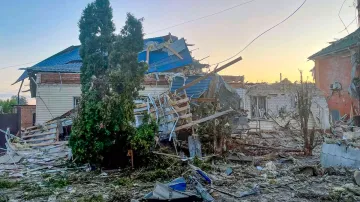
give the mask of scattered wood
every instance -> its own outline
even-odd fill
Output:
[[[182,87],[181,87],[175,91],[175,95],[178,92],[180,92],[187,88],[188,88],[194,85],[207,78],[224,69],[242,60],[242,57],[239,57],[234,60],[220,67],[205,75],[189,83]]]
[[[179,131],[183,129],[189,128],[194,125],[202,123],[216,118],[227,114],[234,111],[233,109],[231,109],[221,112],[216,113],[208,117],[203,118],[192,122],[178,127],[174,129],[176,130],[174,131]]]
[[[303,150],[302,149],[286,148],[274,147],[270,147],[258,145],[253,144],[239,143],[241,145],[252,147],[263,148],[261,149],[277,150],[291,152],[303,152]]]

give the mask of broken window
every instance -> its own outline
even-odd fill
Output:
[[[74,97],[73,100],[73,105],[74,109],[78,107],[76,106],[79,106],[80,101],[80,97]]]
[[[265,118],[266,110],[267,112],[266,101],[266,96],[252,96],[251,99],[251,117],[254,118]]]

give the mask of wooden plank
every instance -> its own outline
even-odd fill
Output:
[[[33,147],[45,146],[56,145],[68,144],[68,141],[62,141],[60,142],[46,143],[32,144],[28,144],[28,146]]]
[[[179,117],[179,121],[181,119],[191,118],[192,116],[192,114],[190,113],[188,114],[186,114]],[[167,123],[172,122],[177,120],[177,116],[176,118],[174,118],[170,120],[166,120],[161,122],[162,123]]]
[[[45,131],[58,127],[56,126],[48,127],[44,126],[43,127],[38,129],[25,132],[24,134],[28,134],[37,132],[41,131]]]
[[[171,104],[173,106],[185,103],[189,101],[189,98],[186,97],[186,98],[178,100]]]
[[[196,79],[182,87],[181,87],[175,91],[175,95],[178,92],[190,87],[211,76],[220,71],[238,62],[242,60],[242,57],[239,57],[234,60],[222,66],[221,67],[216,69],[209,73],[197,79]]]
[[[177,131],[188,128],[194,125],[208,121],[224,115],[234,111],[233,109],[231,109],[221,112],[219,112],[207,117],[200,119],[184,125],[180,126],[176,128],[175,127],[175,131]]]
[[[175,109],[175,111],[174,110],[168,111],[170,112],[165,112],[165,116],[166,115],[174,114],[175,112],[176,110],[176,113],[178,113],[184,111],[188,109],[190,109],[190,105],[187,105],[187,106]]]
[[[141,104],[136,104],[135,108],[142,108],[147,107],[147,104],[145,103]]]
[[[56,133],[56,131],[52,131],[54,132],[47,132],[39,134],[30,135],[22,137],[23,139],[28,138],[41,136],[53,134],[55,135]]]
[[[163,45],[167,48],[180,59],[183,60],[183,57],[177,52],[167,44],[165,44]]]
[[[38,139],[32,139],[26,140],[26,142],[30,142],[43,141],[51,140],[55,140],[55,138],[40,138]]]
[[[194,99],[191,99],[191,101],[198,102],[216,102],[216,98],[198,98]]]

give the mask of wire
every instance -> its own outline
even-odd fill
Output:
[[[357,17],[356,17],[351,21],[352,22],[348,24],[345,28],[344,30],[343,28],[343,30],[338,33],[340,33],[346,30],[348,30],[346,29],[356,21]]]
[[[252,2],[257,0],[249,0],[251,1],[244,2],[240,4],[238,4],[234,6],[223,10],[215,13],[204,16],[181,23],[174,25],[158,30],[148,33],[144,34],[146,35],[149,35],[155,33],[169,29],[179,26],[196,21],[206,18],[222,13],[233,9],[238,7]],[[38,61],[36,62],[30,62],[22,64],[14,65],[0,68],[0,70],[3,69],[25,65],[35,63],[39,62]]]
[[[8,66],[0,68],[0,70],[3,69],[7,69],[8,68],[20,66],[30,64],[36,63],[39,61],[34,61],[36,62],[31,62],[20,64]]]
[[[345,29],[349,35],[349,32],[346,25],[345,24],[340,15],[341,13],[341,11],[344,5],[347,0],[344,0],[340,8],[338,15],[339,18],[345,28]]]
[[[207,18],[212,16],[217,15],[224,12],[231,10],[238,7],[252,2],[257,0],[249,0],[251,1],[244,2],[240,4],[238,4],[232,7],[219,11],[215,13],[214,13],[204,16],[190,20],[177,24],[164,28],[148,33],[144,34],[146,35],[149,35],[155,33],[166,30],[183,25],[189,23]]]
[[[286,18],[280,22],[266,30],[256,37],[241,50],[239,52],[232,56],[224,60],[210,65],[211,66],[220,64],[229,60],[230,60],[238,55],[244,51],[254,42],[258,39],[265,34],[278,26],[286,21],[290,18],[305,4],[307,0],[304,0],[302,4],[292,13]]]

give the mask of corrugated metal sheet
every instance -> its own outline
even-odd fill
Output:
[[[82,60],[79,53],[80,47],[81,46],[70,46],[62,51],[34,65],[33,67],[45,67],[57,65],[61,65],[66,64],[72,61],[80,61]]]
[[[208,77],[210,78],[205,79],[194,85],[186,89],[186,94],[187,92],[188,97],[195,98],[199,98],[204,92],[208,90],[210,83],[213,77]],[[182,77],[175,77],[172,82],[171,91],[173,92],[184,85],[184,78]],[[198,78],[202,76],[203,75],[198,75],[196,76],[190,76],[186,77],[185,85],[186,84],[187,84]]]
[[[189,51],[186,44],[184,39],[181,39],[176,41],[169,45],[172,49],[176,50],[183,59],[181,59],[172,53],[171,54],[167,48],[166,48],[159,50],[154,51],[150,51],[149,56],[149,68],[148,73],[155,72],[165,72],[170,70],[173,69],[191,64],[193,60]],[[138,58],[139,61],[146,61],[146,51],[142,51],[144,52],[139,53]]]
[[[55,72],[72,73],[80,73],[80,68],[81,70],[82,63],[71,63],[67,64],[57,65],[51,66],[47,66],[37,67],[37,66],[29,68],[30,69],[33,71],[42,72]]]

